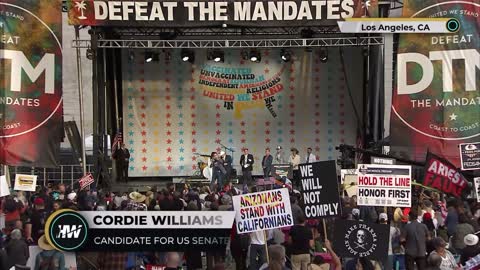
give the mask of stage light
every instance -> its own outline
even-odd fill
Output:
[[[260,62],[261,60],[261,53],[259,51],[255,50],[251,50],[249,56],[250,56],[250,60],[253,62]]]
[[[168,50],[163,50],[165,59],[166,63],[167,62],[171,61],[172,55],[171,57],[171,52]]]
[[[149,63],[152,62],[153,58],[153,53],[148,51],[146,52],[145,53],[145,62]]]
[[[207,54],[207,60],[213,60],[215,62],[224,62],[224,52],[220,50],[212,50],[214,51],[209,51]]]
[[[181,54],[181,58],[183,62],[188,62],[192,63],[194,62],[194,58],[195,56],[193,51],[191,50],[186,49],[182,49]]]
[[[86,50],[86,55],[87,59],[92,60],[93,60],[94,56],[94,54],[93,49],[89,48]]]
[[[243,60],[249,60],[249,54],[247,50],[242,50],[241,52],[241,56]]]
[[[291,59],[291,52],[288,50],[282,49],[281,52],[281,57],[284,62],[289,62]]]
[[[326,48],[321,48],[319,54],[320,61],[323,63],[326,63],[328,60],[328,49]]]

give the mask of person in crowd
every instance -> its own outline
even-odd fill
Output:
[[[6,196],[2,204],[2,208],[3,212],[5,215],[5,230],[4,230],[7,234],[14,229],[14,226],[16,221],[21,219],[21,215],[25,210],[24,206],[19,200],[12,196]]]
[[[402,232],[401,237],[401,241],[405,243],[405,248],[406,256],[405,254],[406,266],[406,270],[415,270],[415,263],[418,270],[422,270],[426,269],[426,243],[430,238],[426,225],[422,224],[418,222],[418,216],[416,211],[413,208],[409,213],[410,223],[406,224]]]
[[[283,150],[282,146],[277,146],[276,149],[275,159],[274,160],[275,164],[285,164],[286,162],[285,158],[285,154]]]
[[[37,242],[42,235],[44,234],[44,230],[45,224],[47,219],[50,214],[46,208],[45,210],[45,204],[44,200],[40,197],[37,197],[34,201],[34,208],[30,214],[30,218],[27,222],[27,226],[31,226],[31,236],[26,240],[34,241],[32,242]]]
[[[118,149],[114,150],[113,151],[112,158],[116,161],[117,169],[119,175],[118,178],[120,182],[128,182],[128,173],[130,157],[130,153],[128,149],[126,148],[124,143],[121,143],[120,147]]]
[[[147,211],[147,207],[145,203],[144,203],[146,199],[146,196],[138,192],[134,191],[129,194],[129,199],[131,200],[127,203],[126,210],[129,211]]]
[[[164,270],[177,270],[181,265],[181,260],[180,256],[178,252],[168,252],[166,255],[166,266]]]
[[[62,208],[63,209],[67,209],[78,210],[77,199],[77,194],[74,192],[68,193],[66,201],[63,203]]]
[[[456,262],[454,257],[453,256],[446,248],[446,243],[441,237],[437,237],[432,240],[435,250],[431,252],[429,256],[433,256],[438,255],[441,257],[442,261],[440,265],[440,270],[452,270],[459,269]]]
[[[266,148],[265,150],[265,154],[262,159],[263,176],[265,180],[271,179],[270,178],[272,170],[273,157],[270,153],[270,148]]]
[[[298,224],[299,217],[303,215],[304,215],[302,208],[299,206],[298,201],[298,197],[295,195],[291,195],[290,198],[291,207],[292,215],[293,220],[294,224]]]
[[[294,186],[298,189],[300,188],[300,179],[301,177],[299,169],[300,160],[299,151],[295,148],[291,148],[291,154],[289,158],[289,163],[292,167],[293,177],[293,182]]]
[[[248,183],[252,183],[253,182],[252,173],[254,161],[254,158],[252,154],[249,154],[249,152],[248,148],[244,148],[243,150],[243,154],[240,159],[240,164],[242,168],[243,180],[243,186],[247,186]]]
[[[249,264],[248,269],[251,270],[256,270],[260,268],[266,261],[266,252],[265,248],[266,240],[265,242],[266,237],[264,231],[257,231],[249,234],[250,236],[250,245],[249,260]]]
[[[448,208],[448,213],[445,220],[445,224],[447,227],[447,231],[449,236],[453,236],[455,229],[458,224],[459,220],[459,210],[464,202],[460,201],[454,200],[450,202],[450,206]]]
[[[246,270],[247,268],[246,262],[247,260],[248,251],[250,243],[250,238],[248,234],[238,234],[236,228],[236,224],[234,223],[231,233],[230,250],[236,266],[236,270]]]
[[[63,253],[53,248],[47,241],[44,235],[39,238],[38,243],[39,248],[42,250],[35,258],[35,265],[33,270],[67,270],[65,267],[65,258]]]
[[[464,266],[465,262],[479,254],[480,254],[480,251],[479,238],[477,235],[473,234],[469,234],[464,237],[464,240],[465,248],[461,250],[461,256],[460,263]]]
[[[22,236],[22,232],[18,229],[14,229],[10,235],[10,239],[7,244],[5,249],[8,256],[8,269],[16,265],[20,265],[25,266],[29,257],[29,249],[27,244],[25,240]]]
[[[430,254],[430,255],[427,260],[428,264],[428,270],[441,270],[442,258],[439,254],[435,253],[436,254]]]
[[[465,236],[469,234],[473,234],[475,233],[473,227],[467,222],[469,221],[466,215],[464,214],[459,214],[458,219],[458,223],[454,229],[451,241],[453,249],[458,252],[459,252],[466,247],[464,240]]]
[[[310,262],[310,249],[314,247],[314,242],[313,235],[311,229],[306,226],[306,219],[303,214],[298,217],[298,223],[291,228],[289,241],[290,241],[292,253],[291,257],[292,265],[292,270],[307,270],[308,265]]]
[[[376,269],[374,263],[370,260],[366,258],[360,258],[358,259],[353,259],[347,262],[346,265],[345,269],[348,270],[372,270]]]
[[[332,259],[332,262],[330,263],[325,262],[324,258],[320,256],[316,256],[313,260],[313,262],[309,265],[308,270],[341,270],[342,268],[341,262],[340,259],[334,251],[331,242],[327,239],[325,239],[324,244],[325,247],[327,251],[330,255]]]
[[[53,205],[53,211],[57,211],[61,209],[62,205],[61,201],[58,200],[54,202]]]
[[[307,149],[307,154],[305,158],[305,163],[312,163],[316,161],[316,156],[312,153],[312,149],[313,148],[309,147]]]
[[[127,252],[108,251],[110,252],[105,252],[99,253],[99,254],[97,258],[97,264],[101,270],[113,270],[124,269],[126,268],[127,256]]]
[[[285,253],[285,249],[283,246],[279,245],[272,245],[268,247],[269,261],[270,262],[266,263],[259,268],[259,270],[288,270],[288,269],[285,265],[286,257]]]
[[[400,230],[392,225],[394,224],[392,222],[390,226],[389,237],[388,256],[388,260],[387,267],[383,269],[393,269],[394,255],[392,245],[395,239],[399,236],[400,236]],[[388,215],[385,213],[381,213],[379,216],[379,223],[382,224],[388,224]]]

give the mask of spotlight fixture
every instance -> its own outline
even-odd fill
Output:
[[[181,58],[183,62],[188,62],[193,63],[194,61],[195,56],[193,51],[191,50],[186,49],[182,49],[181,54]]]
[[[289,62],[291,59],[291,52],[288,50],[282,49],[281,52],[281,59],[285,62]]]
[[[215,62],[224,62],[224,52],[221,50],[212,50],[214,51],[209,51],[207,54],[207,60],[213,60]]]
[[[328,60],[328,49],[326,48],[321,48],[319,54],[320,61],[323,63],[326,63]]]
[[[153,53],[149,51],[145,52],[145,62],[149,63],[152,62],[153,58]]]
[[[249,55],[250,59],[250,61],[255,62],[260,62],[261,60],[261,53],[259,51],[255,50],[251,50]]]

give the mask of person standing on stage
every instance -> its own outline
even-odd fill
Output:
[[[283,164],[287,161],[285,161],[285,157],[284,152],[281,146],[277,146],[276,148],[275,163],[278,164]]]
[[[270,153],[270,149],[268,148],[266,148],[264,157],[263,157],[262,161],[262,165],[264,176],[264,180],[266,180],[270,178],[271,173],[272,169],[273,157]]]
[[[308,163],[312,163],[316,161],[316,157],[312,152],[312,148],[310,147],[308,148],[307,149],[307,155],[305,159],[305,162]]]
[[[245,153],[241,156],[240,160],[240,164],[242,168],[243,182],[244,186],[253,181],[252,177],[252,173],[254,160],[253,155],[248,153],[248,148],[246,148],[242,151]]]
[[[118,175],[119,175],[118,179],[122,182],[127,182],[128,180],[128,174],[129,164],[130,154],[128,149],[126,148],[124,143],[122,143],[120,147],[113,152],[112,157],[112,158],[116,160],[117,170]]]
[[[226,173],[225,177],[226,181],[230,181],[231,180],[233,168],[232,165],[233,160],[231,156],[227,154],[223,151],[220,152],[220,157],[222,158],[224,162],[223,165],[226,171]]]
[[[211,167],[212,165],[212,178],[210,187],[213,192],[215,185],[215,183],[217,183],[217,190],[221,190],[222,189],[226,173],[226,171],[224,167],[224,162],[222,158],[216,152],[212,152],[211,156],[212,160]]]
[[[291,155],[289,158],[289,163],[292,167],[293,173],[293,183],[298,189],[300,186],[300,173],[298,165],[300,164],[300,160],[299,151],[295,148],[291,148]]]

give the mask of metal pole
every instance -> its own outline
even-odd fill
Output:
[[[77,69],[78,91],[79,96],[80,116],[80,127],[82,143],[82,169],[84,176],[86,173],[86,157],[85,140],[84,119],[83,96],[82,70],[81,59],[81,55],[80,48],[76,48],[77,64]],[[79,26],[75,26],[75,33],[76,39],[79,39]]]

